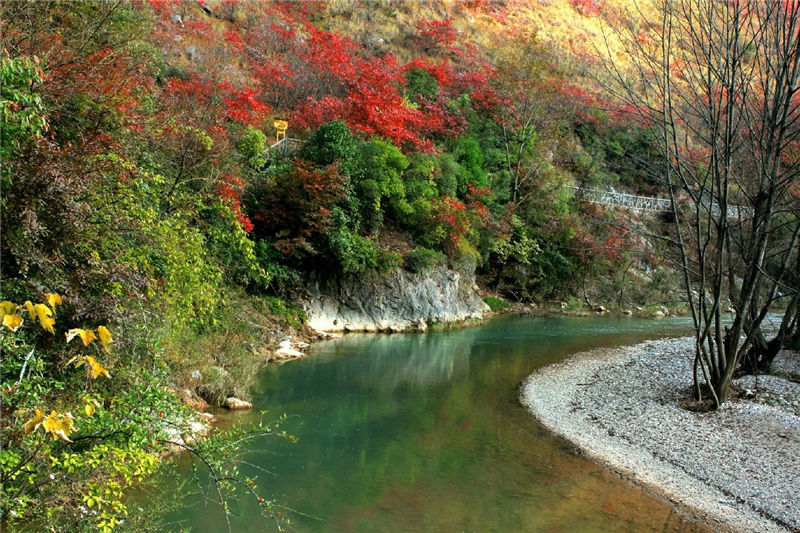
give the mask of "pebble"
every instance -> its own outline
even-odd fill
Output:
[[[741,531],[800,531],[800,414],[797,407],[800,385],[775,376],[752,376],[741,377],[733,384],[742,391],[741,397],[729,401],[716,411],[703,413],[680,408],[679,401],[688,399],[692,386],[693,338],[647,341],[636,346],[578,354],[561,363],[544,368],[528,378],[522,388],[521,400],[546,427],[575,444],[590,456],[624,473],[629,462],[638,463],[631,476],[648,486],[660,485],[661,492],[702,513],[710,520],[720,520]],[[751,398],[745,398],[746,388],[751,392]]]

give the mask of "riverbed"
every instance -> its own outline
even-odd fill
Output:
[[[678,318],[653,321],[611,317],[581,318],[525,318],[505,316],[492,319],[483,326],[447,332],[419,334],[355,334],[314,345],[308,357],[282,365],[270,365],[262,373],[252,397],[256,410],[229,415],[225,423],[245,423],[256,420],[261,409],[269,416],[289,415],[284,427],[299,440],[295,443],[273,439],[251,443],[242,472],[257,479],[291,521],[294,531],[524,531],[528,532],[621,531],[707,531],[706,527],[685,517],[671,506],[584,457],[540,426],[518,402],[519,386],[527,375],[572,353],[687,333],[688,321]],[[171,518],[198,532],[227,530],[219,506],[196,500]],[[239,532],[270,530],[251,501],[232,502],[232,530]]]

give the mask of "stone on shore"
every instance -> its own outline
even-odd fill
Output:
[[[235,397],[228,397],[225,401],[225,406],[229,409],[249,409],[253,407],[251,403],[240,399]]]

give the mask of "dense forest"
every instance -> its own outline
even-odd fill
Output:
[[[10,0],[0,6],[3,40],[0,80],[2,184],[2,521],[58,530],[145,528],[156,513],[127,513],[124,493],[161,473],[173,435],[186,432],[195,417],[177,392],[188,388],[215,404],[233,392],[242,396],[261,361],[259,343],[280,328],[303,329],[303,315],[293,296],[309,275],[350,276],[401,268],[421,275],[440,265],[476,275],[492,301],[561,302],[573,311],[600,304],[621,309],[653,304],[683,307],[677,266],[648,235],[665,234],[669,216],[642,217],[577,198],[572,187],[666,197],[669,192],[657,176],[665,158],[658,137],[635,103],[609,93],[608,57],[620,68],[630,63],[625,37],[652,30],[632,4],[591,0],[426,2],[409,0],[319,2],[208,0],[33,2]],[[248,490],[269,516],[279,515],[254,483],[236,478],[233,447],[221,436],[192,448],[219,474],[221,490]],[[246,430],[290,438],[276,424]]]

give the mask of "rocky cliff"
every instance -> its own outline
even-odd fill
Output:
[[[308,316],[309,325],[319,331],[390,331],[425,330],[431,324],[443,322],[453,322],[482,318],[488,308],[476,293],[476,287],[473,273],[464,274],[441,266],[426,274],[416,274],[400,269],[395,269],[386,273],[370,273],[355,277],[342,277],[338,278],[320,277],[309,280],[303,306]]]

